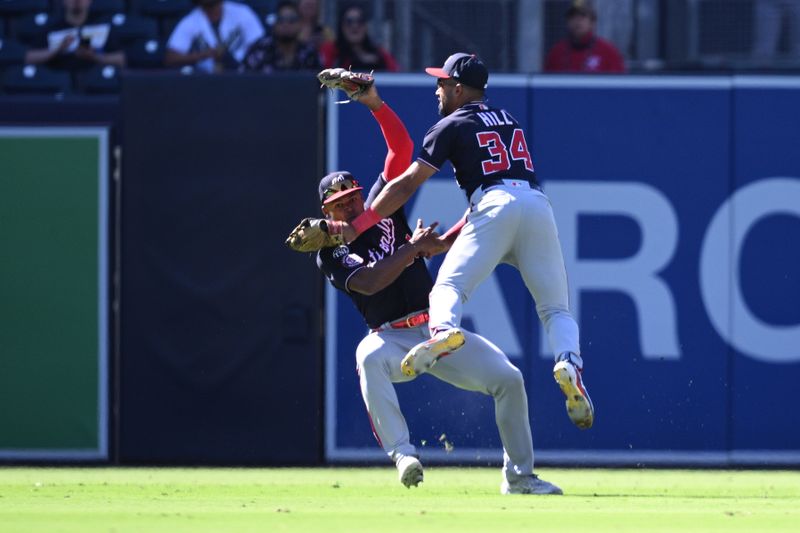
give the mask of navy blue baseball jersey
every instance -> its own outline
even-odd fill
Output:
[[[432,126],[425,136],[422,147],[418,155],[419,160],[438,170],[449,159],[455,170],[458,184],[467,194],[467,199],[479,187],[492,185],[503,179],[513,179],[527,181],[537,187],[533,162],[523,130],[517,121],[505,110],[488,106],[483,102],[471,102],[461,107]]]
[[[433,281],[423,259],[418,258],[391,284],[379,292],[369,296],[349,290],[348,283],[350,279],[357,271],[394,253],[397,248],[406,243],[412,232],[408,224],[404,210],[401,208],[366,231],[350,244],[320,250],[317,255],[317,265],[334,287],[345,292],[352,300],[370,328],[376,328],[385,323],[428,308],[428,295],[433,285]],[[385,185],[383,178],[379,177],[370,192],[366,205],[370,204]]]

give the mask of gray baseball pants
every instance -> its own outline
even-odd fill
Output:
[[[482,393],[494,397],[496,422],[504,450],[504,475],[509,482],[533,472],[533,450],[526,391],[522,374],[499,348],[479,335],[464,330],[467,342],[461,349],[440,359],[427,373],[458,388]],[[356,354],[361,390],[376,436],[384,450],[394,461],[399,455],[418,455],[415,446],[410,443],[408,426],[401,411],[393,383],[407,382],[416,378],[405,376],[400,369],[400,362],[412,347],[430,338],[428,329],[424,324],[415,328],[393,329],[370,333],[359,344]]]
[[[570,312],[567,279],[558,233],[550,202],[546,195],[523,182],[504,180],[509,184],[495,186],[483,191],[479,189],[472,195],[467,222],[443,261],[430,296],[430,330],[459,327],[462,316],[462,308],[477,285],[489,276],[499,263],[507,263],[518,269],[535,302],[537,314],[542,322],[554,355],[570,352],[580,355],[578,326]]]

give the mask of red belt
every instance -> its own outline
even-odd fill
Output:
[[[429,315],[427,311],[423,311],[416,314],[410,315],[402,319],[395,321],[391,321],[371,330],[373,332],[377,332],[389,329],[401,329],[412,328],[427,323],[429,319]]]

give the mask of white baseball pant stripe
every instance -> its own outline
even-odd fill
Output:
[[[463,306],[479,283],[488,277],[499,263],[507,263],[518,269],[536,304],[536,311],[543,324],[554,356],[569,351],[580,355],[578,327],[569,310],[567,278],[555,221],[549,199],[539,190],[499,185],[473,194],[472,209],[460,234],[447,254],[440,269],[430,297],[430,330],[445,329],[459,326],[462,318]]]
[[[527,400],[522,373],[512,364],[501,350],[484,338],[465,330],[466,342],[461,349],[440,359],[427,373],[458,388],[492,396],[495,404],[495,417],[504,451],[504,474],[509,482],[533,472],[533,450]],[[423,325],[415,328],[387,330],[367,335],[358,346],[356,356],[362,394],[375,432],[385,452],[396,462],[398,455],[417,455],[416,447],[410,443],[408,426],[401,411],[393,384],[414,380],[401,372],[400,363],[411,348],[429,338],[427,326]]]

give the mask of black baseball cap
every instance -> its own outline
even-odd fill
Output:
[[[332,202],[355,191],[359,191],[363,189],[349,172],[345,171],[335,171],[323,177],[319,184],[319,192],[320,202],[324,205]]]
[[[486,88],[489,74],[487,69],[483,62],[474,54],[460,53],[455,53],[448,57],[444,64],[441,68],[435,67],[429,67],[425,69],[426,73],[437,78],[449,79],[453,79],[464,85],[474,88],[482,90]]]

